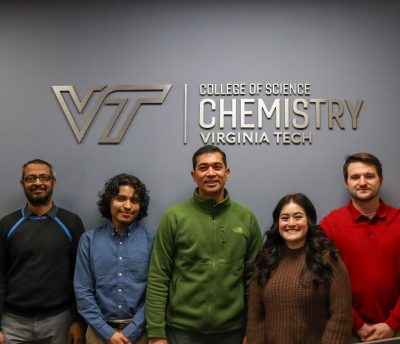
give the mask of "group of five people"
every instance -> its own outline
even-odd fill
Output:
[[[385,204],[380,197],[383,175],[380,160],[368,153],[357,153],[347,157],[343,169],[345,184],[352,198],[347,205],[330,213],[318,225],[316,210],[311,201],[302,193],[288,194],[281,198],[272,214],[273,224],[265,233],[263,242],[259,225],[253,212],[231,199],[225,186],[230,174],[225,153],[217,146],[205,145],[194,152],[192,177],[197,186],[191,198],[169,208],[162,217],[156,234],[139,221],[147,215],[149,196],[146,187],[137,177],[127,174],[116,175],[107,181],[97,203],[100,213],[106,220],[103,226],[85,232],[80,217],[54,204],[52,197],[56,176],[53,167],[46,161],[36,159],[23,164],[20,182],[27,200],[26,206],[4,217],[0,222],[0,344],[32,343],[145,344],[302,344],[307,343],[344,344],[399,336],[400,321],[400,210]]]

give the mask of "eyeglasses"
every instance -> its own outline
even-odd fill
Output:
[[[28,175],[23,178],[23,180],[27,183],[34,183],[38,179],[42,182],[48,182],[53,179],[54,179],[54,177],[46,174],[41,174],[39,175]]]

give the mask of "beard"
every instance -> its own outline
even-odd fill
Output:
[[[378,197],[379,193],[380,190],[378,189],[376,190],[371,190],[371,191],[368,195],[362,196],[358,195],[356,191],[355,190],[352,194],[353,199],[354,199],[360,202],[368,202]]]
[[[50,203],[53,191],[53,187],[33,186],[28,189],[29,188],[24,188],[24,192],[27,199],[32,205],[38,206],[42,205],[46,205]],[[47,191],[43,194],[38,196],[36,196],[33,192],[37,190],[43,190]]]

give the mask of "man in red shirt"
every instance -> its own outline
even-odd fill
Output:
[[[343,169],[345,185],[351,196],[351,201],[344,207],[334,210],[321,221],[320,225],[336,245],[349,272],[352,292],[353,320],[353,331],[363,341],[369,341],[393,337],[400,334],[400,213],[399,209],[386,205],[380,198],[380,189],[383,183],[382,167],[380,161],[374,156],[368,153],[357,153],[347,157]]]

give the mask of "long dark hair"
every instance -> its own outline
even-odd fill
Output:
[[[279,218],[283,207],[292,202],[303,208],[307,217],[308,229],[305,246],[305,266],[302,273],[307,269],[311,271],[314,276],[313,281],[317,286],[328,282],[332,274],[332,266],[323,258],[324,254],[329,253],[333,260],[337,260],[337,250],[321,229],[317,224],[317,214],[314,206],[307,196],[301,193],[294,194],[289,194],[281,198],[273,212],[273,223],[269,230],[265,232],[264,236],[265,240],[262,250],[256,261],[256,267],[258,278],[258,282],[261,286],[265,285],[271,274],[278,266],[283,257],[286,250],[286,245],[284,240],[279,233]]]

